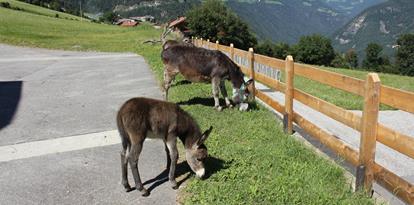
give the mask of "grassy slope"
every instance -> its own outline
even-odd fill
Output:
[[[34,5],[15,0],[0,0],[0,2],[9,2],[12,8],[18,8],[27,12],[42,15],[48,16],[51,17],[55,17],[57,13],[58,14],[60,18],[64,18],[67,19],[89,21],[89,20],[76,16],[69,14],[52,10]]]
[[[242,112],[232,109],[217,112],[210,106],[199,104],[184,105],[187,101],[195,97],[200,97],[202,102],[211,103],[211,86],[204,84],[186,84],[172,87],[171,92],[172,100],[176,102],[184,102],[183,108],[191,113],[198,121],[203,129],[213,124],[214,130],[207,142],[210,154],[217,159],[207,161],[208,168],[215,173],[208,179],[203,181],[191,179],[184,191],[187,193],[184,202],[188,204],[372,204],[371,200],[352,193],[344,178],[342,169],[328,161],[317,156],[311,151],[298,142],[281,132],[281,127],[272,114],[265,109],[261,107],[251,112]],[[127,29],[115,27],[57,19],[14,11],[0,8],[0,42],[15,44],[53,48],[110,51],[134,51],[144,56],[153,68],[159,79],[161,79],[162,66],[159,56],[160,46],[141,45],[141,41],[150,38],[156,38],[160,32],[149,26]],[[9,23],[12,18],[14,23]]]

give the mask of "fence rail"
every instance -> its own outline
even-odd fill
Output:
[[[327,146],[353,165],[360,169],[356,181],[361,183],[359,188],[364,188],[370,194],[374,180],[409,204],[414,204],[414,186],[405,180],[375,162],[375,150],[377,141],[409,157],[414,159],[414,139],[378,123],[379,104],[382,103],[407,112],[414,113],[414,93],[409,92],[381,85],[378,75],[374,73],[367,74],[367,80],[362,80],[299,63],[295,63],[290,55],[284,60],[274,58],[253,53],[253,49],[246,51],[229,46],[221,45],[217,42],[213,43],[202,39],[192,38],[195,46],[219,50],[225,53],[240,66],[242,72],[272,89],[285,93],[285,101],[284,105],[274,100],[263,92],[255,89],[255,96],[284,116],[284,128],[287,133],[292,133],[293,121],[312,136]],[[304,77],[341,90],[364,97],[364,108],[361,116],[295,88],[293,84],[295,75]],[[361,133],[360,149],[356,151],[342,141],[306,119],[294,110],[293,105],[294,99],[315,110]],[[279,78],[268,74],[268,73],[284,71],[286,80],[283,84]],[[261,71],[264,66],[265,72]]]

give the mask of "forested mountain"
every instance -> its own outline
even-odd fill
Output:
[[[414,0],[390,0],[383,3],[365,10],[342,28],[337,31],[332,37],[334,45],[338,50],[345,51],[353,47],[358,52],[360,56],[363,56],[367,44],[371,42],[378,43],[384,47],[384,53],[390,56],[394,55],[396,40],[401,34],[414,32]]]

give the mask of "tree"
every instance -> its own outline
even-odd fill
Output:
[[[398,49],[396,55],[396,66],[401,74],[405,75],[414,76],[414,34],[405,34],[401,36],[400,36],[397,41]]]
[[[381,56],[383,48],[381,45],[374,43],[369,43],[365,50],[366,56],[364,60],[363,61],[363,67],[369,70],[380,72],[381,70],[381,68],[380,67],[385,64],[384,63],[385,59]]]
[[[256,53],[264,55],[271,57],[275,56],[274,55],[274,47],[273,43],[269,40],[267,40],[263,42],[258,45],[255,50]]]
[[[187,12],[187,20],[189,28],[192,30],[194,36],[200,37],[214,41],[218,40],[222,43],[228,45],[232,42],[237,47],[243,49],[247,49],[250,47],[254,47],[257,43],[256,37],[251,33],[246,23],[242,21],[239,17],[226,7],[223,2],[216,0],[207,0],[198,7],[195,7]]]
[[[113,12],[109,11],[109,12],[104,13],[102,17],[99,20],[99,21],[109,23],[111,23],[115,21],[117,17],[117,14]]]
[[[335,53],[331,43],[331,40],[318,34],[313,34],[315,35],[301,37],[298,44],[294,47],[294,51],[295,55],[297,61],[300,61],[304,63],[319,65],[324,65],[329,66],[335,57]]]
[[[345,54],[345,60],[349,67],[352,68],[357,68],[358,66],[358,56],[354,49],[352,49],[348,50]]]
[[[285,59],[289,54],[290,56],[291,50],[289,44],[285,43],[276,43],[273,49],[274,54],[273,56],[280,59]]]
[[[345,59],[345,56],[343,54],[339,53],[335,53],[335,57],[332,61],[331,64],[333,67],[340,68],[349,68],[349,67]]]

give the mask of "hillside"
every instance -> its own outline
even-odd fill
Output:
[[[325,3],[332,8],[340,12],[345,13],[345,14],[349,20],[356,16],[357,15],[365,9],[375,5],[387,1],[385,0],[324,0]]]
[[[327,35],[331,35],[362,10],[385,0],[225,0],[226,4],[242,18],[247,22],[260,40],[268,39],[277,42],[296,43],[301,36],[316,33]],[[135,16],[150,15],[154,16],[157,21],[163,23],[185,14],[187,10],[203,1],[201,0],[96,0],[83,0],[84,10],[88,13],[95,14],[113,11],[124,17]],[[72,8],[75,0],[68,0],[66,5]],[[42,0],[47,2],[49,0]]]
[[[410,0],[389,0],[389,1],[370,8],[365,10],[340,29],[332,36],[334,47],[339,50],[344,52],[353,47],[358,53],[360,57],[364,57],[364,50],[369,42],[374,42],[384,46],[384,53],[392,57],[395,51],[392,47],[395,43],[397,38],[402,34],[407,33],[414,32],[414,1]]]
[[[10,5],[12,9],[24,11],[30,13],[46,16],[53,17],[57,17],[66,19],[75,20],[89,21],[88,19],[82,18],[81,17],[62,12],[52,10],[34,5],[15,0],[1,0],[1,2],[8,2]]]

